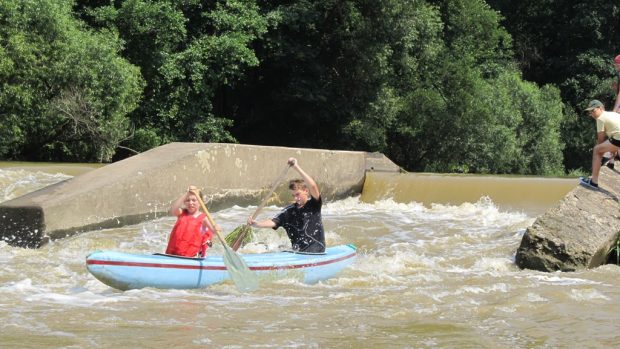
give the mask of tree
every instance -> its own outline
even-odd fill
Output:
[[[405,74],[394,75],[385,91],[372,106],[381,112],[372,111],[351,122],[345,129],[355,144],[376,147],[407,169],[416,171],[447,172],[557,174],[562,172],[562,144],[559,137],[560,123],[563,118],[561,103],[557,90],[550,86],[541,88],[523,81],[511,60],[510,36],[499,25],[501,17],[483,2],[476,0],[437,1],[429,16],[412,16],[431,24],[430,18],[441,18],[441,26],[427,26],[439,29],[434,40],[427,40],[434,49],[425,51],[426,46],[417,42],[409,47],[412,66],[401,65],[399,71],[409,71]]]
[[[27,0],[15,2],[0,1],[0,43],[0,84],[0,114],[2,118],[2,136],[0,140],[0,157],[7,159],[47,160],[66,161],[109,161],[117,146],[129,133],[127,114],[137,106],[140,97],[141,81],[137,69],[118,56],[119,41],[112,33],[105,31],[97,32],[87,29],[72,17],[72,1]]]
[[[562,123],[562,139],[567,143],[564,151],[565,167],[569,170],[590,168],[591,150],[595,142],[595,130],[591,119],[584,114],[583,110],[590,99],[599,99],[609,106],[613,103],[614,93],[610,86],[613,75],[613,57],[620,52],[620,3],[601,0],[587,1],[530,0],[520,1],[488,0],[489,4],[503,13],[505,17],[503,23],[514,39],[516,58],[525,78],[540,85],[553,84],[560,88],[566,116]]]
[[[267,22],[253,0],[236,0],[204,2],[200,1],[144,0],[128,0],[91,8],[85,2],[82,15],[93,25],[116,31],[126,44],[122,53],[133,63],[139,66],[147,83],[144,93],[145,99],[138,109],[130,116],[137,130],[136,137],[127,144],[138,150],[145,150],[154,145],[172,141],[231,142],[237,141],[229,130],[233,123],[224,110],[213,110],[221,92],[232,87],[244,76],[247,69],[259,65],[251,44],[266,31]]]

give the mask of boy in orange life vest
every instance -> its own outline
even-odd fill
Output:
[[[211,224],[204,213],[200,212],[200,203],[198,198],[201,197],[201,193],[196,186],[190,186],[187,192],[174,201],[171,206],[169,212],[172,215],[177,216],[177,220],[171,232],[166,252],[168,254],[190,257],[204,257],[208,248],[211,244],[212,235],[215,228]]]

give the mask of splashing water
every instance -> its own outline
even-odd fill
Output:
[[[71,178],[73,177],[61,173],[51,174],[39,171],[31,171],[20,169],[12,170],[0,169],[0,202],[4,202],[37,190],[58,182]]]
[[[93,231],[51,243],[38,250],[15,248],[0,242],[0,261],[4,267],[0,277],[0,318],[0,342],[7,347],[34,348],[46,347],[71,348],[165,347],[294,348],[352,347],[385,348],[514,348],[611,347],[618,343],[614,320],[619,312],[620,269],[611,265],[592,270],[570,273],[544,273],[518,269],[514,263],[514,254],[526,229],[535,219],[521,212],[500,211],[489,197],[458,205],[407,203],[386,199],[370,203],[351,198],[324,203],[323,215],[328,245],[352,243],[358,246],[358,259],[337,277],[315,285],[307,285],[291,279],[262,282],[259,290],[250,294],[240,294],[231,282],[200,290],[168,290],[148,289],[119,292],[100,283],[85,270],[85,256],[93,250],[108,249],[139,253],[162,252],[175,218],[165,217],[116,229]],[[0,169],[5,200],[67,178],[34,173],[8,173]],[[243,253],[260,252],[290,245],[285,233],[264,228],[257,232],[256,240],[239,251]],[[235,207],[213,212],[214,219],[226,233],[243,224],[256,207]],[[272,206],[264,208],[259,220],[275,215],[282,208]],[[217,242],[208,253],[222,255],[222,247]]]

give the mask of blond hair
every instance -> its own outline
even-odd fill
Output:
[[[205,198],[203,194],[202,190],[198,189],[194,191],[190,191],[188,190],[187,194],[197,196],[197,198],[198,198],[204,202],[205,202]]]

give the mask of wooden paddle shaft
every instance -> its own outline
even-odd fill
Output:
[[[238,290],[243,292],[256,290],[259,286],[258,278],[254,272],[252,272],[242,258],[238,255],[227,245],[225,240],[221,234],[202,199],[198,192],[193,192],[197,197],[202,209],[203,209],[209,221],[215,230],[216,234],[223,245],[224,251],[223,260],[229,275],[235,284]]]
[[[287,173],[288,169],[292,166],[287,164],[285,168],[274,182],[272,186],[270,191],[268,193],[264,198],[251,217],[252,217],[253,221],[257,216],[261,209],[262,210],[277,187],[281,182]]]
[[[277,187],[285,177],[291,165],[287,164],[287,165],[280,174],[273,184],[270,191],[268,193],[264,198],[251,217],[252,220],[256,219],[258,213],[262,210]],[[233,251],[237,251],[240,247],[245,236],[251,231],[251,227],[246,223],[243,227],[239,234],[233,242],[231,246]]]
[[[209,221],[213,227],[217,236],[224,246],[228,247],[228,246],[225,241],[225,240],[221,234],[209,212],[201,197],[199,193],[195,192],[193,192],[196,197],[197,197],[202,209],[205,213]]]

